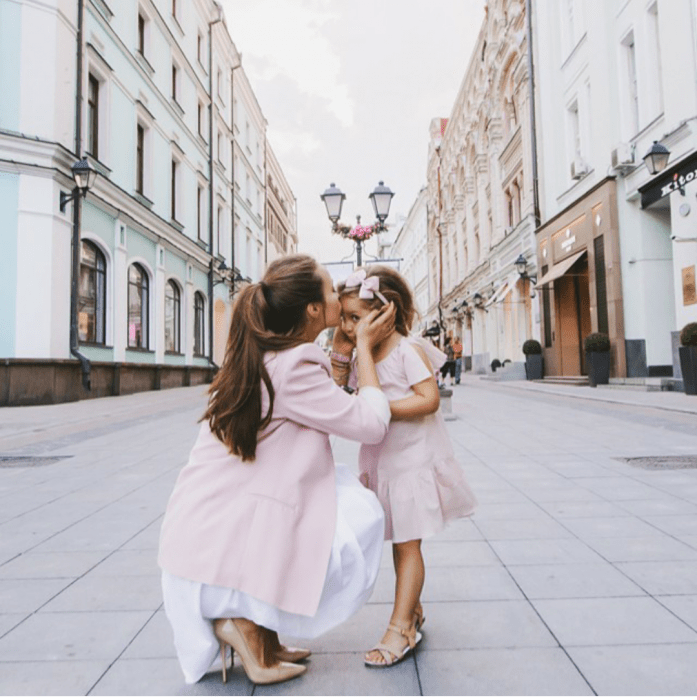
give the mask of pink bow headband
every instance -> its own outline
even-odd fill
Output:
[[[375,276],[366,278],[366,270],[359,270],[352,274],[346,279],[345,288],[354,288],[360,286],[359,294],[359,298],[366,300],[371,300],[377,297],[384,304],[388,304],[387,300],[379,290],[379,278]]]

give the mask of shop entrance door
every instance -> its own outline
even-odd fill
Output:
[[[587,374],[583,344],[583,339],[591,332],[590,303],[587,257],[584,257],[570,269],[568,273],[556,280],[555,285],[556,314],[558,321],[558,330],[560,343],[561,376],[579,376]]]

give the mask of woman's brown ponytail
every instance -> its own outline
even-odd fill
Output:
[[[211,396],[207,410],[202,419],[209,421],[211,430],[229,449],[231,453],[240,456],[243,461],[255,460],[259,432],[268,426],[272,418],[274,398],[274,389],[264,363],[265,351],[286,349],[302,343],[307,304],[324,301],[322,280],[315,260],[309,256],[294,255],[285,257],[271,263],[262,281],[248,286],[239,292],[234,308],[224,361],[209,390]],[[266,415],[262,417],[262,382],[268,395],[269,405]]]

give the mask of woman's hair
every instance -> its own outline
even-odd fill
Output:
[[[213,434],[228,447],[231,453],[239,456],[245,461],[255,460],[259,432],[271,423],[275,392],[264,363],[265,351],[288,349],[303,342],[302,335],[306,321],[306,309],[310,303],[324,303],[323,279],[320,275],[317,262],[308,255],[292,255],[276,260],[270,264],[261,282],[249,285],[239,292],[234,308],[224,360],[209,390],[210,401],[202,420],[208,420]],[[262,418],[262,382],[268,395],[268,411]]]
[[[408,336],[411,329],[416,312],[411,291],[407,282],[397,271],[390,267],[381,265],[375,265],[364,268],[366,272],[366,279],[376,276],[379,280],[379,290],[388,302],[393,302],[396,310],[395,328],[402,336]],[[346,288],[344,283],[339,283],[338,288],[340,297],[351,296],[359,297],[360,287],[354,287]],[[372,300],[360,299],[373,310],[383,306],[383,302],[377,297]]]

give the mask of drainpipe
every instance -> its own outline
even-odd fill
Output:
[[[268,219],[267,215],[268,211],[268,194],[267,189],[268,185],[267,166],[267,143],[266,128],[264,134],[264,147],[263,166],[264,188],[264,202],[263,215],[264,237],[264,259],[265,267],[268,263]]]
[[[231,207],[231,256],[232,292],[234,294],[235,288],[236,266],[236,258],[235,223],[235,201],[236,197],[235,168],[235,152],[236,148],[235,133],[234,93],[234,74],[235,70],[241,67],[241,56],[240,54],[238,64],[231,69],[231,93],[230,97],[231,109],[231,130],[232,134],[231,145],[231,180],[232,184]]]
[[[535,230],[541,224],[540,213],[539,190],[538,155],[536,129],[536,112],[533,49],[532,1],[533,0],[526,0],[526,12],[527,60],[530,100],[531,143],[532,157],[533,193],[534,212],[535,222]]]
[[[81,196],[77,196],[73,201],[72,214],[72,256],[71,279],[70,322],[70,353],[80,361],[82,373],[82,385],[87,392],[91,390],[91,362],[79,350],[78,315],[79,275],[81,240],[80,234],[81,226]],[[75,155],[79,160],[82,147],[82,119],[83,47],[83,30],[84,0],[78,0],[77,15],[76,89],[75,114]]]
[[[222,21],[222,16],[208,24],[209,32],[209,63],[208,67],[209,77],[209,178],[209,247],[210,261],[208,277],[208,291],[209,351],[208,355],[209,363],[216,370],[217,366],[213,359],[214,331],[214,311],[213,307],[214,301],[214,265],[215,261],[214,250],[214,228],[213,224],[214,210],[214,147],[213,142],[214,102],[213,67],[213,26]],[[219,9],[216,2],[216,10]]]

